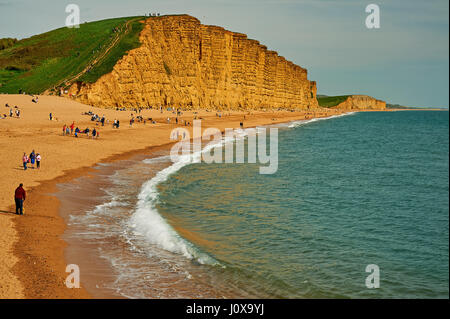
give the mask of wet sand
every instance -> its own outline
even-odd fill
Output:
[[[7,102],[13,109],[16,104],[21,111],[21,118],[12,118],[0,119],[0,148],[2,152],[0,177],[2,181],[0,188],[0,272],[0,298],[89,298],[90,296],[85,289],[68,289],[65,285],[65,278],[69,275],[65,271],[66,264],[64,249],[67,245],[61,237],[66,229],[64,221],[59,212],[59,200],[53,196],[57,184],[66,183],[90,171],[96,163],[121,159],[146,150],[150,147],[171,143],[170,133],[173,128],[185,126],[174,124],[175,115],[167,111],[161,114],[158,110],[145,110],[140,114],[145,118],[152,117],[158,124],[135,123],[131,128],[128,123],[132,110],[122,111],[96,108],[63,98],[51,96],[39,96],[39,103],[33,103],[30,95],[0,95],[0,113],[9,115],[9,108],[4,107]],[[216,117],[214,112],[198,111],[197,116],[202,118],[202,129],[215,126],[221,130],[238,127],[241,121],[248,127],[292,121],[314,116],[319,117],[328,116],[341,113],[335,110],[316,110],[315,113],[278,111],[274,112],[224,112],[221,118]],[[73,120],[80,129],[97,127],[101,137],[97,140],[88,138],[82,134],[77,138],[62,135],[62,128],[64,124],[70,125]],[[14,189],[22,182],[27,193],[24,216],[16,216],[12,208]],[[23,152],[30,153],[33,149],[42,155],[41,170],[33,169],[23,170],[21,160]],[[104,127],[96,126],[89,116],[81,114],[90,111],[100,116],[104,114],[109,121]],[[193,112],[184,112],[181,118],[192,122],[194,116]],[[119,130],[111,128],[114,118],[120,119],[121,125]],[[166,124],[167,116],[172,118],[172,124]],[[54,120],[48,120],[52,111]],[[193,127],[187,127],[191,132]]]

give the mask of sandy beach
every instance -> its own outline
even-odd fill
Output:
[[[66,226],[59,214],[57,198],[51,195],[56,189],[56,184],[69,181],[76,177],[86,173],[96,163],[118,160],[148,148],[171,143],[170,132],[177,126],[183,127],[184,120],[192,123],[194,112],[183,112],[178,125],[174,124],[176,115],[169,111],[143,110],[140,115],[145,119],[152,118],[157,124],[135,122],[130,128],[129,121],[131,114],[137,115],[132,110],[120,111],[96,108],[76,102],[66,98],[51,96],[39,96],[38,103],[34,103],[30,95],[0,95],[0,114],[8,115],[6,119],[0,119],[0,144],[2,151],[1,161],[0,216],[0,294],[0,298],[90,298],[85,289],[67,289],[64,283],[66,277],[64,255],[65,242],[60,238]],[[215,127],[223,131],[226,128],[237,128],[242,120],[245,127],[251,127],[303,119],[307,117],[322,117],[338,114],[343,111],[331,110],[322,110],[313,112],[290,112],[284,111],[250,112],[223,112],[221,118],[217,117],[215,112],[198,111],[196,115],[202,119],[202,128]],[[101,136],[97,139],[88,138],[82,133],[78,139],[73,136],[63,136],[62,128],[64,124],[70,125],[73,121],[80,130],[97,128]],[[14,214],[13,190],[22,182],[27,193],[24,216],[18,216]],[[33,150],[42,156],[41,168],[24,170],[22,164],[22,156],[24,152],[28,154]],[[90,111],[101,116],[105,116],[107,120],[103,128],[100,123],[92,122],[90,116],[83,113]],[[15,105],[21,110],[20,117],[9,117],[10,106],[15,112]],[[112,129],[113,119],[119,119],[121,124],[119,129]],[[49,120],[49,113],[53,114],[53,120]],[[171,124],[167,123],[167,117],[171,117]]]

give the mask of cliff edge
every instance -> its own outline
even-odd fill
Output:
[[[370,96],[364,95],[350,95],[334,96],[318,95],[318,102],[321,107],[334,108],[345,110],[386,110],[386,102],[381,100],[376,99]]]
[[[307,70],[288,61],[255,40],[248,39],[246,35],[225,30],[221,27],[202,25],[198,19],[187,15],[173,16],[151,17],[141,22],[145,24],[139,38],[141,46],[128,52],[123,58],[118,61],[111,72],[102,76],[94,83],[77,82],[70,87],[69,92],[75,99],[83,103],[103,107],[169,106],[190,109],[204,108],[221,110],[256,109],[310,109],[319,107],[316,97],[316,82],[307,80]]]
[[[386,102],[381,100],[376,99],[370,96],[364,95],[349,95],[346,100],[340,103],[336,106],[334,108],[349,110],[382,110],[386,109]]]

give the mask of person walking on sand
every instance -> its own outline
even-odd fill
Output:
[[[33,149],[32,152],[31,152],[29,157],[30,161],[31,164],[33,169],[34,169],[35,160],[36,158],[35,152]]]
[[[74,134],[73,133],[74,127],[74,120],[70,126],[70,135]]]
[[[63,137],[65,135],[66,131],[66,127],[67,127],[65,123],[62,130],[63,132]]]
[[[40,153],[37,153],[36,160],[37,169],[40,169],[41,156]]]
[[[23,185],[21,182],[20,185],[16,188],[14,197],[15,201],[16,209],[16,214],[19,214],[19,210],[20,211],[20,215],[23,215],[23,202],[24,202],[26,197],[26,193],[24,189],[23,190]]]
[[[23,164],[24,170],[27,170],[27,164],[29,159],[28,158],[28,157],[24,151],[23,158]]]
[[[52,120],[53,116],[52,118],[52,113],[49,113],[49,118],[51,122]]]

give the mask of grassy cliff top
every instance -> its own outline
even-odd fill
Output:
[[[27,93],[37,94],[54,87],[63,85],[67,81],[75,80],[86,82],[94,82],[101,76],[112,71],[114,65],[130,50],[140,46],[139,35],[144,25],[141,21],[145,17],[125,17],[80,24],[80,28],[61,28],[15,42],[13,45],[0,50],[0,93],[19,93],[20,90]]]
[[[318,95],[317,98],[318,102],[320,107],[333,107],[345,101],[350,95],[334,96],[330,96]]]

